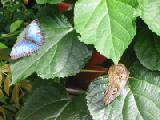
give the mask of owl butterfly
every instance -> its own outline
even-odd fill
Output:
[[[105,92],[103,100],[106,105],[111,103],[120,93],[124,87],[128,80],[129,74],[129,73],[126,67],[122,64],[116,64],[118,65],[113,65],[109,68],[108,73],[108,80],[109,80],[107,88]]]
[[[40,29],[38,20],[34,20],[28,25],[22,40],[19,41],[14,45],[10,54],[12,60],[15,60],[19,58],[31,55],[33,52],[37,51],[44,41],[44,36]]]

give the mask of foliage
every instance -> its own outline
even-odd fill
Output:
[[[62,1],[64,0],[37,0],[35,1],[39,4],[46,4],[47,3],[52,4],[56,4],[61,2]]]
[[[140,119],[150,120],[150,119],[154,120],[158,120],[159,118],[159,114],[160,110],[159,101],[160,97],[159,95],[160,91],[159,84],[160,75],[159,72],[153,72],[149,70],[148,70],[138,63],[134,63],[130,68],[131,76],[135,76],[130,78],[128,83],[125,87],[121,93],[121,95],[117,97],[117,99],[112,102],[112,103],[108,105],[104,105],[103,100],[104,92],[106,88],[107,84],[106,79],[108,78],[105,76],[100,77],[89,86],[89,89],[87,95],[87,99],[88,107],[94,120],[106,120],[110,119],[111,120],[115,120],[120,119],[118,120],[129,119]]]
[[[157,35],[160,35],[160,26],[159,21],[160,13],[159,15],[160,9],[160,1],[158,0],[153,0],[155,1],[149,0],[139,0],[140,18],[141,17],[148,26],[153,32],[157,33]]]
[[[3,117],[2,115],[1,120],[11,120],[15,118],[15,114],[18,109],[20,109],[21,105],[21,101],[23,101],[23,96],[26,95],[27,91],[30,92],[31,92],[32,88],[32,85],[26,81],[24,81],[11,87],[10,85],[11,79],[11,72],[9,66],[9,65],[4,62],[1,62],[0,67],[0,106],[1,104],[0,109],[0,113],[2,113]]]
[[[159,61],[160,55],[160,45],[159,47],[160,41],[160,37],[156,36],[155,33],[150,32],[152,31],[146,30],[141,30],[137,35],[136,39],[137,39],[136,43],[134,47],[135,47],[136,54],[141,63],[142,64],[147,68],[151,70],[156,70],[160,71],[160,59]]]
[[[11,24],[10,27],[10,32],[15,32],[19,27],[20,29],[20,27],[23,22],[23,20],[17,20]]]
[[[81,36],[80,40],[86,43],[87,44],[94,44],[97,50],[102,54],[107,57],[112,59],[117,64],[119,60],[124,51],[128,46],[131,42],[135,34],[135,26],[134,21],[135,19],[133,15],[134,10],[131,6],[127,5],[115,0],[107,0],[109,1],[103,0],[98,0],[93,2],[93,0],[79,0],[76,4],[74,13],[75,15],[75,20],[74,18],[75,23],[75,27],[77,31],[81,34]]]
[[[0,48],[7,48],[7,46],[5,44],[1,43],[0,44]]]
[[[160,96],[160,23],[160,0],[32,0],[0,0],[0,88],[0,120],[62,120],[120,120],[140,119],[151,120],[158,120],[160,116],[160,106],[159,102]],[[40,23],[40,27],[45,37],[45,41],[36,52],[26,57],[21,58],[17,60],[11,60],[9,55],[13,45],[25,38],[25,34],[27,29],[27,25],[34,19],[38,19]],[[110,105],[104,105],[102,100],[104,96],[104,92],[107,86],[107,75],[103,75],[110,66],[112,61],[112,64],[123,63],[128,68],[130,73],[128,83],[117,98]],[[91,83],[87,92],[85,88],[92,79],[88,79],[102,75]],[[100,52],[101,56],[91,57],[91,53]],[[89,72],[83,75],[82,72]],[[87,95],[85,99],[84,91]]]
[[[20,112],[17,118],[17,120],[36,120],[34,119],[43,120],[45,119],[48,120],[54,119],[59,120],[80,120],[84,119],[86,120],[90,120],[90,116],[87,115],[87,109],[86,102],[84,99],[84,95],[81,96],[77,98],[72,101],[67,95],[66,91],[65,90],[62,86],[56,85],[54,82],[53,84],[49,84],[45,86],[40,86],[42,85],[37,86],[33,93],[27,100],[24,106]]]
[[[12,84],[13,84],[21,80],[22,80],[30,75],[34,72],[38,72],[36,73],[43,78],[49,78],[62,77],[74,75],[79,72],[80,72],[80,70],[84,65],[84,61],[89,55],[89,53],[88,48],[78,41],[78,39],[76,36],[75,32],[70,32],[73,30],[71,26],[65,20],[65,18],[62,22],[61,18],[55,18],[55,21],[51,18],[44,18],[41,22],[41,26],[42,30],[45,34],[45,44],[41,47],[40,47],[39,51],[31,56],[13,63],[12,65],[11,63],[12,77]],[[23,35],[19,35],[17,42],[23,38]],[[83,52],[80,50],[84,50]],[[24,64],[27,63],[29,64]]]

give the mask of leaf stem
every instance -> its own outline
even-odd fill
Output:
[[[127,78],[137,79],[139,79],[134,77],[129,77]]]
[[[105,73],[107,71],[102,71],[92,70],[86,69],[82,69],[81,72],[94,72]]]
[[[66,90],[70,93],[77,95],[85,93],[85,91],[83,90],[70,88],[66,88]]]

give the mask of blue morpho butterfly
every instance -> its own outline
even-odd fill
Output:
[[[37,51],[44,41],[44,36],[40,29],[38,20],[33,20],[27,27],[25,34],[23,38],[24,39],[18,42],[14,45],[10,54],[12,60],[15,60],[19,58],[31,55],[33,52]]]

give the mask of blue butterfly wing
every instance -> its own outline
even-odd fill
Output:
[[[34,20],[28,25],[28,29],[26,33],[26,36],[25,36],[27,40],[30,40],[39,45],[41,45],[44,41],[44,36],[40,29],[39,24],[40,23],[36,20]]]
[[[13,47],[11,52],[10,55],[12,60],[15,60],[22,57],[31,55],[31,54],[39,49],[39,46],[36,44],[30,41],[26,40],[21,40],[23,41],[20,41],[13,46],[15,47]]]

